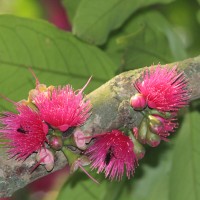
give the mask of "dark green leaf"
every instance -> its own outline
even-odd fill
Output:
[[[200,9],[197,14],[197,19],[200,24]]]
[[[91,75],[93,78],[88,87],[90,91],[99,86],[113,76],[116,69],[115,65],[113,63],[102,51],[95,47],[84,43],[77,39],[70,33],[61,31],[45,22],[41,21],[37,21],[14,17],[15,16],[1,16],[0,19],[0,85],[0,92],[12,99],[16,101],[27,97],[28,91],[34,87],[34,78],[28,70],[28,66],[32,68],[41,82],[48,85],[69,84],[67,83],[73,84],[73,88],[79,88],[83,86]],[[1,106],[5,106],[6,104],[5,100],[1,100]]]
[[[85,41],[99,45],[103,44],[107,40],[108,35],[111,31],[120,27],[124,22],[126,20],[137,10],[144,7],[157,3],[168,3],[174,0],[148,0],[144,1],[138,0],[108,0],[110,1],[104,0],[82,0],[80,3],[75,15],[73,26],[73,33]]]
[[[186,58],[186,54],[184,46],[178,36],[173,30],[171,26],[165,18],[158,12],[152,11],[150,12],[142,13],[130,22],[127,26],[126,32],[126,36],[118,38],[118,42],[123,45],[126,49],[124,53],[123,60],[123,66],[124,66],[123,70],[127,70],[159,63],[163,64],[179,60]]]

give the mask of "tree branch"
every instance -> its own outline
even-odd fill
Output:
[[[123,73],[115,77],[91,93],[87,97],[91,100],[93,107],[92,114],[86,123],[81,128],[86,135],[91,135],[101,133],[110,130],[119,128],[123,126],[130,128],[138,126],[140,122],[142,117],[140,112],[136,112],[130,108],[129,103],[129,99],[136,91],[133,85],[134,80],[136,80],[140,75],[144,68],[143,69],[133,70]],[[31,155],[27,160],[23,162],[19,162],[13,159],[7,159],[7,156],[1,156],[0,159],[1,166],[0,167],[0,196],[5,197],[10,196],[17,190],[25,186],[35,180],[48,174],[43,166],[39,166],[33,173],[30,173],[30,169],[35,163],[35,155]],[[200,89],[199,85],[200,75],[200,56],[197,57],[174,63],[168,65],[168,68],[178,63],[178,67],[184,71],[189,80],[189,87],[191,90],[191,100],[200,98]],[[55,167],[51,173],[60,169],[64,167],[67,163],[65,158],[61,152],[57,152],[56,155]]]

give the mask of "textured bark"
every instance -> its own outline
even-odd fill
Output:
[[[123,126],[131,128],[131,127],[138,126],[140,122],[142,117],[140,112],[136,112],[130,108],[129,104],[129,100],[132,95],[136,92],[134,88],[133,83],[140,75],[143,69],[133,70],[125,72],[115,77],[91,93],[87,97],[91,100],[93,107],[92,114],[86,123],[81,128],[86,135],[91,135],[103,132],[105,131],[119,128]],[[44,168],[40,166],[32,173],[30,173],[30,169],[34,164],[35,160],[33,155],[23,162],[19,162],[12,159],[8,160],[6,156],[1,156],[0,159],[1,166],[0,167],[0,196],[10,196],[17,190],[25,186],[31,182],[35,180],[48,174]],[[191,100],[198,99],[200,96],[200,89],[199,85],[200,75],[200,56],[197,57],[174,63],[168,65],[168,67],[178,64],[179,68],[185,71],[186,76],[189,80],[189,87],[191,91]],[[66,159],[59,151],[56,155],[55,169],[52,172],[62,168],[67,164]]]

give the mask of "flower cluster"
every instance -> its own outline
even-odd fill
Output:
[[[145,70],[141,77],[134,83],[135,87],[138,91],[139,93],[143,95],[144,98],[147,102],[147,106],[148,104],[149,108],[156,109],[164,112],[171,111],[177,111],[188,104],[188,100],[189,98],[187,86],[187,81],[183,73],[183,72],[178,73],[177,66],[172,67],[174,68],[161,67],[159,64],[156,68],[152,68]]]
[[[70,85],[56,87],[52,86],[47,87],[36,79],[36,88],[29,92],[28,100],[23,100],[17,103],[13,102],[18,113],[7,112],[3,112],[0,118],[1,127],[0,128],[0,138],[4,140],[5,145],[8,149],[9,157],[14,157],[19,160],[24,160],[32,154],[36,152],[36,161],[38,162],[34,169],[40,164],[44,165],[47,171],[52,171],[54,164],[54,151],[62,151],[68,159],[72,172],[80,168],[93,180],[97,183],[99,183],[91,177],[83,167],[91,162],[91,169],[97,169],[97,173],[105,172],[105,176],[112,180],[121,180],[124,174],[129,178],[133,175],[138,164],[138,160],[143,158],[145,151],[143,145],[147,144],[153,147],[159,145],[161,140],[168,140],[167,138],[178,126],[176,120],[179,109],[187,105],[189,101],[189,91],[187,87],[187,80],[183,72],[179,72],[177,66],[171,68],[158,66],[146,69],[138,79],[133,83],[138,93],[131,97],[130,102],[131,107],[135,110],[142,113],[144,116],[139,127],[133,127],[133,132],[127,131],[114,130],[86,137],[81,128],[76,128],[74,132],[70,132],[73,128],[83,125],[90,115],[91,105],[90,101],[84,98],[83,91],[88,84],[90,79],[82,89],[74,91]]]
[[[150,143],[148,135],[153,134],[158,136],[154,136],[156,142],[160,139],[165,140],[170,134],[172,132],[178,127],[178,123],[176,121],[177,114],[179,109],[187,105],[189,100],[189,91],[187,87],[187,80],[183,72],[179,72],[176,65],[172,68],[164,67],[160,65],[145,70],[142,74],[134,83],[135,89],[140,92],[131,97],[130,103],[133,108],[138,111],[144,111],[147,119],[144,118],[140,126],[138,137],[141,142],[150,144],[153,147],[155,143]]]
[[[0,129],[1,135],[1,139],[5,140],[4,144],[9,150],[10,157],[15,157],[20,160],[24,160],[28,157],[35,152],[40,152],[47,146],[53,147],[51,138],[54,133],[62,137],[62,133],[67,131],[70,127],[74,127],[82,125],[86,121],[90,114],[91,104],[89,100],[84,100],[83,90],[89,82],[80,90],[74,92],[70,85],[63,87],[58,86],[58,87],[51,86],[47,88],[45,84],[40,84],[37,80],[36,85],[36,89],[30,90],[28,100],[23,100],[17,103],[14,103],[16,109],[18,113],[6,112],[2,113],[0,120],[2,126]],[[57,143],[57,147],[61,148]],[[55,147],[55,141],[53,141]]]

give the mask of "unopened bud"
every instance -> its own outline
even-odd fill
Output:
[[[63,145],[63,142],[61,137],[59,136],[52,136],[49,140],[49,144],[51,148],[58,151],[59,149],[60,151]]]
[[[145,147],[144,149],[143,145],[140,144],[135,137],[131,136],[130,138],[132,141],[134,145],[134,152],[138,160],[142,159],[144,157],[145,153]]]
[[[139,131],[138,127],[133,127],[132,131],[134,135],[135,138],[138,139]]]
[[[138,93],[136,94],[135,95],[131,97],[130,101],[130,105],[134,108],[133,109],[140,111],[144,109],[147,105],[147,102],[145,98],[142,94]]]
[[[74,140],[78,148],[82,149],[86,149],[87,147],[86,142],[87,144],[87,138],[84,134],[80,129],[78,129],[74,132],[73,136],[74,134]]]
[[[149,120],[149,127],[152,132],[158,134],[160,133],[164,126],[164,121],[165,119],[157,115],[150,115],[148,116]]]
[[[158,146],[159,145],[161,140],[159,135],[158,135],[154,133],[152,133],[148,128],[146,141],[149,146],[154,147]]]
[[[45,167],[47,171],[51,171],[53,169],[54,165],[54,157],[53,153],[49,150],[45,148],[43,148],[37,153],[36,158],[36,159],[39,163],[40,164],[44,165],[44,167]]]
[[[162,117],[166,119],[173,117],[173,114],[170,112],[162,112],[155,109],[152,109],[149,111],[151,115],[154,115]]]
[[[148,127],[146,118],[144,118],[141,123],[139,129],[138,135],[138,139],[141,143],[145,144],[146,142],[147,129]]]
[[[162,119],[161,121],[162,118],[155,115],[149,115],[148,118],[151,124],[152,123],[154,125],[162,125]]]

